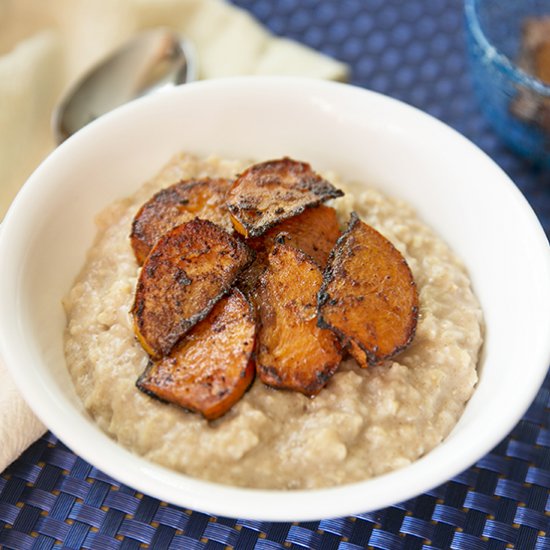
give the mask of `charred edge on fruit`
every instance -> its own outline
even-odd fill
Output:
[[[343,234],[339,238],[330,252],[326,267],[323,273],[323,279],[321,287],[317,295],[317,326],[320,328],[331,330],[338,338],[343,348],[348,348],[352,341],[359,349],[365,353],[368,365],[373,365],[378,364],[395,356],[408,347],[411,343],[416,333],[419,308],[418,304],[412,307],[412,317],[407,340],[400,346],[388,354],[378,358],[373,352],[365,348],[360,342],[355,339],[345,335],[341,330],[333,326],[325,320],[322,314],[322,307],[332,300],[327,290],[335,275],[334,264],[348,236],[360,220],[356,212],[351,212],[348,226]],[[411,283],[415,290],[417,286],[409,266],[403,257],[403,263],[406,267],[411,277]]]
[[[316,382],[311,383],[306,389],[306,390],[310,396],[315,396],[323,389],[333,376],[339,367],[340,363],[334,364],[326,364],[323,370],[315,372]]]
[[[170,348],[164,348],[160,349],[161,357],[164,357],[170,354],[173,349],[186,337],[191,329],[208,316],[215,306],[222,298],[230,293],[234,288],[231,283],[226,286],[221,292],[209,300],[205,308],[196,314],[181,321],[178,328],[184,331],[174,342],[170,341],[169,344]],[[239,289],[235,289],[242,294],[249,306],[250,302]],[[236,278],[243,271],[241,270],[236,274]],[[252,311],[250,315],[254,315]]]
[[[336,334],[343,345],[346,345],[348,339],[337,329],[331,325],[327,323],[323,317],[321,309],[331,299],[327,290],[335,275],[335,271],[334,264],[346,240],[351,232],[360,220],[356,212],[351,212],[347,228],[339,237],[331,250],[324,270],[323,270],[321,286],[317,294],[317,327],[332,330]]]
[[[134,217],[131,227],[130,238],[139,264],[141,255],[144,260],[155,244],[155,242],[150,242],[151,234],[144,230],[149,226],[150,216],[157,214],[156,209],[159,206],[167,206],[180,207],[189,204],[190,200],[188,196],[195,188],[200,187],[208,188],[209,186],[213,186],[212,192],[215,197],[219,192],[221,198],[224,185],[228,187],[232,184],[232,180],[228,178],[211,178],[207,177],[199,179],[188,179],[182,180],[163,189],[154,194],[149,200],[142,205]],[[219,206],[220,210],[225,210],[225,205],[221,204]]]
[[[151,389],[147,388],[144,384],[148,378],[151,371],[155,366],[154,362],[150,360],[147,365],[145,369],[135,382],[135,387],[143,393],[163,403],[169,404],[171,402],[161,397]]]
[[[256,364],[256,367],[261,379],[264,374],[268,380],[273,381],[273,383],[279,385],[276,387],[282,387],[283,381],[276,368],[272,366],[268,365]]]
[[[168,355],[181,340],[188,334],[189,330],[208,315],[219,300],[231,291],[234,283],[239,277],[253,262],[256,256],[256,252],[246,244],[243,240],[234,238],[223,229],[212,222],[196,218],[185,224],[205,224],[223,232],[227,235],[229,244],[231,249],[230,253],[234,256],[239,248],[246,256],[246,261],[235,272],[233,280],[225,285],[218,294],[212,297],[201,311],[185,319],[181,320],[177,328],[182,331],[175,340],[169,336],[167,344],[159,347],[153,351],[158,353],[149,354],[150,357],[157,359]],[[135,321],[140,333],[142,333],[143,319],[144,299],[138,300],[136,298],[130,312],[134,317]],[[154,254],[160,241],[164,239],[164,237],[157,242],[150,255]],[[142,284],[138,278],[138,289]],[[136,288],[136,296],[139,294]]]
[[[286,211],[285,215],[273,220],[267,221],[261,225],[258,226],[243,220],[238,216],[239,210],[231,211],[231,205],[227,207],[230,211],[238,220],[247,232],[247,238],[260,236],[267,232],[271,228],[288,219],[302,214],[307,209],[316,207],[333,197],[325,197],[327,198],[322,198],[306,205],[301,205],[290,210]]]
[[[178,198],[182,191],[187,191],[201,184],[211,182],[210,178],[206,178],[201,180],[182,180],[172,185],[157,192],[140,207],[132,222],[130,237],[132,239],[137,239],[145,245],[151,245],[143,241],[146,237],[143,229],[144,225],[142,215],[153,207],[157,203],[163,204],[173,202],[173,198]],[[190,201],[187,199],[181,199],[176,202],[179,204],[186,204]]]
[[[247,237],[258,237],[274,226],[283,221],[303,213],[305,209],[315,207],[329,200],[344,196],[344,192],[312,170],[310,164],[292,160],[288,156],[281,159],[268,161],[254,165],[246,170],[235,180],[233,188],[238,185],[240,179],[264,170],[273,168],[278,169],[272,177],[277,178],[276,172],[282,172],[278,168],[282,166],[288,167],[288,171],[298,175],[303,174],[302,188],[312,193],[317,199],[307,204],[292,208],[285,212],[285,208],[279,207],[275,212],[279,217],[275,220],[268,221],[259,226],[241,219],[238,215],[241,211],[254,212],[254,216],[261,216],[262,212],[256,209],[256,201],[250,202],[250,199],[242,199],[238,202],[227,204],[228,210],[239,222],[247,232]]]

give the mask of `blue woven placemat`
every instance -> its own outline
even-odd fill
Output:
[[[367,548],[388,550],[431,549],[485,550],[506,548],[550,550],[550,376],[527,413],[505,440],[470,469],[429,493],[380,511],[343,518],[295,524],[266,523],[210,516],[157,501],[117,482],[76,456],[50,433],[26,450],[23,456],[0,475],[0,548],[22,550],[60,548],[129,549],[135,548],[273,550],[293,549],[356,550]],[[349,63],[352,68],[351,82],[409,102],[451,125],[480,146],[512,177],[534,208],[545,229],[550,235],[550,173],[535,169],[505,149],[482,118],[473,96],[466,65],[461,0],[234,0],[278,34],[289,36]]]

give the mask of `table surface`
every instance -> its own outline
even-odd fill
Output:
[[[273,523],[216,517],[177,507],[141,494],[102,473],[71,452],[50,432],[29,448],[24,455],[0,475],[0,548],[15,549],[83,548],[118,549],[142,548],[272,550],[313,548],[331,550],[445,548],[473,550],[508,548],[550,550],[550,377],[548,377],[531,407],[509,436],[471,468],[441,486],[412,500],[375,512],[317,522]],[[528,199],[549,235],[550,231],[550,174],[531,165],[507,151],[481,116],[472,91],[465,55],[462,2],[455,0],[234,0],[277,34],[291,37],[327,54],[347,62],[351,68],[351,82],[410,103],[449,124],[482,148],[508,173]]]

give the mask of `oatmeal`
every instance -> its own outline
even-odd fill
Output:
[[[394,359],[362,370],[352,359],[344,361],[322,392],[313,399],[296,392],[271,389],[257,380],[243,398],[225,415],[214,422],[147,396],[136,388],[136,381],[147,365],[149,359],[135,338],[130,313],[139,271],[129,239],[132,220],[140,206],[160,189],[185,178],[233,177],[249,164],[217,159],[199,159],[182,154],[173,159],[154,180],[146,183],[135,195],[112,205],[98,216],[98,234],[82,271],[65,301],[68,321],[65,349],[68,367],[78,393],[90,415],[106,433],[132,451],[148,459],[191,476],[238,486],[279,489],[326,487],[362,480],[409,464],[439,444],[454,427],[473,391],[477,380],[476,367],[482,341],[482,313],[464,266],[445,243],[417,218],[411,207],[374,189],[348,187],[345,196],[333,201],[344,226],[352,210],[390,240],[405,257],[417,283],[420,307],[416,335],[411,345]],[[328,177],[338,187],[344,188],[334,177]]]

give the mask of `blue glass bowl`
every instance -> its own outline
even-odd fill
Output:
[[[550,16],[550,0],[465,0],[466,29],[468,52],[475,92],[478,97],[482,111],[503,141],[519,154],[537,163],[550,167],[550,86],[517,66],[521,53],[526,21]]]

